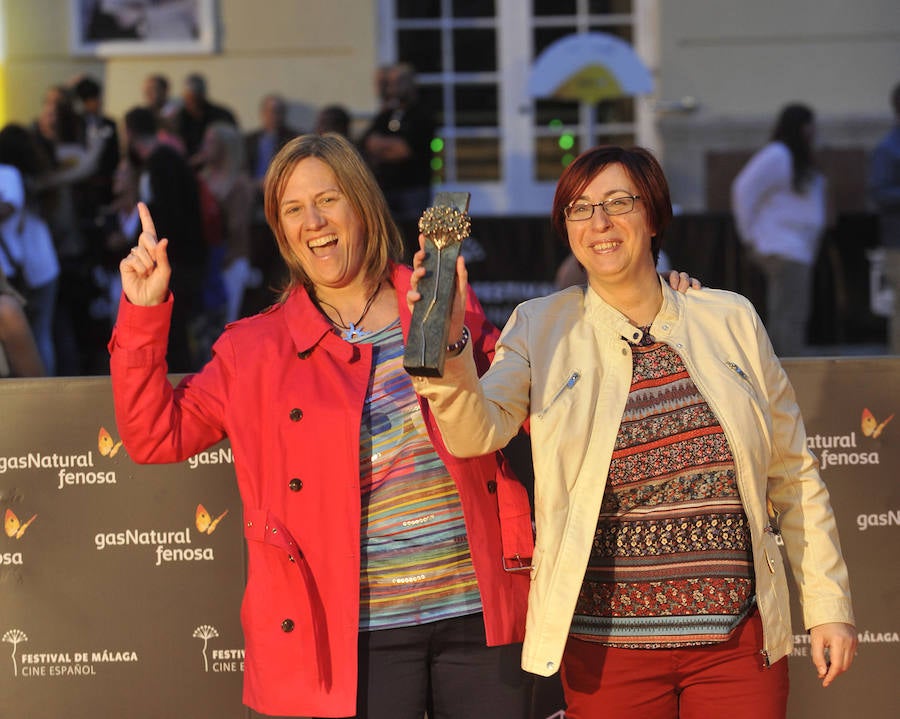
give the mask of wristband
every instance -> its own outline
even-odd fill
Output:
[[[454,357],[459,355],[469,342],[470,337],[470,333],[467,327],[464,325],[461,338],[452,344],[448,345],[446,349],[447,355],[449,357]]]

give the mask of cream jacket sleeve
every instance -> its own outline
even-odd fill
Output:
[[[490,369],[479,381],[475,367],[471,342],[458,357],[446,359],[443,378],[413,377],[415,390],[428,400],[433,409],[446,446],[453,455],[460,457],[471,457],[486,454],[503,448],[517,433],[528,416],[531,374],[523,331],[519,328],[511,334],[508,329],[520,325],[514,312],[496,347],[496,354]]]

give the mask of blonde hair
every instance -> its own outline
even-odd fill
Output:
[[[299,162],[313,156],[328,165],[334,174],[339,188],[361,220],[366,236],[366,246],[363,266],[368,281],[374,284],[389,277],[390,263],[402,260],[404,248],[401,235],[391,216],[382,192],[369,168],[356,149],[345,137],[332,133],[322,135],[307,134],[292,138],[272,159],[264,179],[264,208],[267,221],[276,239],[280,253],[289,270],[288,282],[281,295],[282,302],[298,285],[310,291],[313,287],[282,228],[279,209],[288,180]]]
[[[245,165],[245,151],[243,137],[240,131],[230,123],[219,121],[210,124],[206,132],[215,137],[220,144],[221,158],[215,158],[214,164],[224,170],[227,176],[232,177],[242,172]]]

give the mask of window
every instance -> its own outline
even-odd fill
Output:
[[[382,60],[407,62],[415,66],[421,99],[435,112],[439,131],[433,143],[434,156],[432,160],[433,179],[436,185],[457,182],[499,181],[501,177],[500,154],[499,80],[497,46],[497,20],[495,3],[489,0],[395,0],[387,13],[396,38],[396,50],[393,56]]]
[[[528,71],[535,58],[554,41],[572,33],[597,31],[612,34],[634,45],[642,17],[654,10],[656,0],[379,0],[381,26],[380,63],[408,62],[416,68],[421,98],[435,111],[438,128],[432,147],[433,180],[438,190],[472,192],[471,212],[483,215],[511,214],[542,215],[549,211],[554,183],[565,166],[582,150],[597,143],[633,144],[642,140],[644,105],[633,97],[608,100],[594,104],[527,97]]]

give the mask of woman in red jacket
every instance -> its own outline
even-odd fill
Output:
[[[181,461],[228,436],[242,501],[249,559],[247,584],[241,613],[245,639],[244,703],[263,714],[327,717],[422,717],[427,707],[442,717],[527,717],[530,685],[519,664],[529,578],[527,572],[509,571],[531,556],[532,538],[528,498],[499,453],[466,460],[449,456],[425,403],[417,398],[401,361],[410,318],[405,296],[411,270],[398,264],[403,244],[374,178],[352,145],[337,135],[304,135],[289,142],[273,160],[265,180],[265,212],[291,276],[279,302],[261,314],[230,324],[216,343],[210,363],[172,388],[166,377],[166,341],[173,302],[166,238],[159,238],[146,206],[139,205],[143,232],[120,266],[124,293],[110,347],[117,425],[131,457],[145,463]],[[497,332],[470,293],[465,322],[482,372],[490,364]]]

